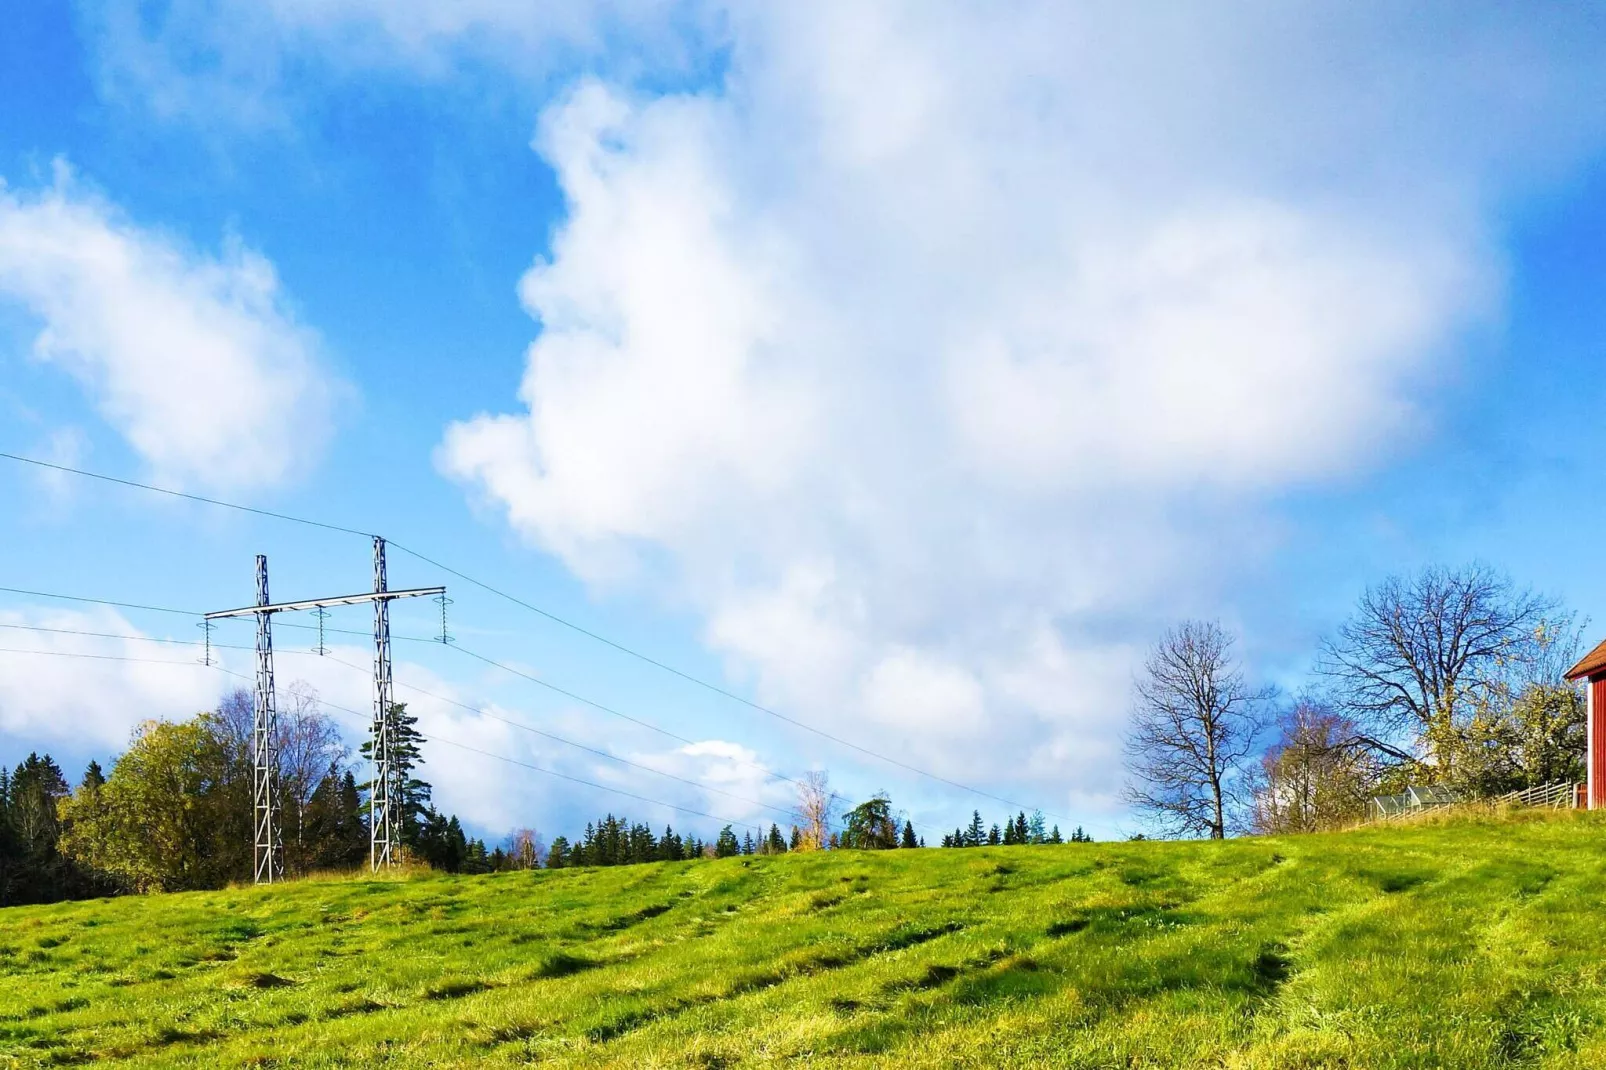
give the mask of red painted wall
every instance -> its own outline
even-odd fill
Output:
[[[1606,808],[1606,674],[1590,679],[1593,701],[1592,714],[1588,728],[1589,734],[1589,761],[1591,766],[1589,782],[1592,787],[1592,797],[1589,802],[1590,809]]]

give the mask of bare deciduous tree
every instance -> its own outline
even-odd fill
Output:
[[[1354,615],[1323,646],[1317,671],[1328,678],[1346,712],[1367,731],[1357,740],[1382,753],[1406,761],[1428,761],[1447,774],[1461,727],[1495,704],[1514,679],[1525,677],[1539,655],[1545,620],[1557,611],[1554,601],[1517,589],[1506,575],[1477,563],[1455,570],[1434,566],[1407,577],[1391,577],[1364,593]]]
[[[1263,755],[1256,780],[1251,824],[1257,832],[1268,834],[1311,832],[1340,827],[1361,818],[1384,770],[1374,752],[1351,744],[1360,731],[1350,720],[1307,697],[1294,703],[1279,716],[1279,737]]]
[[[532,828],[517,828],[509,834],[505,848],[512,868],[526,870],[537,868],[540,859],[546,856],[547,850],[541,834]]]
[[[295,681],[285,689],[285,700],[278,711],[275,744],[280,793],[285,819],[285,834],[298,864],[304,864],[306,851],[305,837],[307,810],[319,782],[344,763],[350,753],[335,724],[322,710],[317,690],[304,681]]]
[[[1135,686],[1136,704],[1125,743],[1127,766],[1133,779],[1127,789],[1128,802],[1171,831],[1220,839],[1239,823],[1247,792],[1246,768],[1273,691],[1251,689],[1232,657],[1232,638],[1215,622],[1186,622],[1166,633],[1151,650]]]
[[[830,788],[828,774],[823,771],[811,771],[806,773],[799,787],[798,811],[801,834],[800,850],[823,850],[829,843],[832,834],[831,824],[840,799]]]

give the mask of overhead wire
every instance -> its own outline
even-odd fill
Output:
[[[652,798],[619,788],[591,781],[436,735],[421,732],[417,733],[422,739],[463,750],[574,783],[688,814],[762,833],[762,827],[712,814],[664,800]],[[52,656],[213,669],[238,679],[250,681],[250,677],[218,665],[207,666],[195,661],[179,661],[95,654],[86,652],[30,650],[0,647],[0,654],[17,654],[39,656]],[[357,718],[364,723],[371,721],[371,715],[320,698],[320,704]]]
[[[487,709],[429,691],[398,679],[394,686],[460,708],[477,716],[502,723],[518,730],[542,737],[632,768],[673,780],[700,790],[712,792],[743,803],[792,817],[792,811],[772,804],[738,795],[699,781],[693,780],[624,758],[602,749],[590,746],[494,713]],[[288,653],[304,656],[318,656],[367,675],[369,670],[331,655],[319,655],[311,651],[292,650]],[[771,776],[791,783],[791,778],[771,772]]]
[[[391,539],[388,545],[470,584],[559,625],[678,678],[823,739],[914,774],[976,796],[989,799],[1023,811],[1030,808],[1022,803],[948,778],[874,750],[787,715],[705,679],[675,667],[589,629]],[[202,496],[7,452],[0,450],[0,458],[219,507],[342,533],[374,538],[378,535],[349,527]]]
[[[623,789],[601,784],[442,737],[415,730],[419,738],[464,750],[575,783],[651,804],[660,805],[682,812],[762,833],[761,827],[711,814],[691,808],[637,794]],[[371,715],[320,698],[319,704],[347,714],[365,723],[371,722]],[[223,669],[227,674],[243,679],[250,679],[242,674]]]
[[[721,686],[686,672],[559,616],[444,564],[393,540],[388,540],[389,546],[562,626],[658,669],[807,732],[870,757],[953,788],[1023,810],[1035,808],[931,772],[848,740],[780,712]]]
[[[0,592],[43,598],[194,617],[205,617],[204,613],[196,611],[41,591],[0,586]],[[413,636],[392,634],[392,640],[420,643],[440,644],[439,636]],[[358,636],[371,639],[373,633],[365,630],[336,628],[325,628],[328,633]],[[301,630],[317,630],[317,626],[279,620],[274,626]],[[220,618],[212,623],[253,623],[249,617]],[[201,645],[201,641],[193,641],[197,645]],[[170,642],[185,642],[177,639]],[[121,638],[139,638],[125,636]]]
[[[397,681],[396,686],[509,726],[644,772],[651,773],[695,788],[790,817],[793,812],[779,806],[733,793],[717,787],[643,764],[494,713],[489,710],[420,688],[405,681]],[[186,640],[30,625],[0,623],[0,629],[187,646],[202,646],[201,640]],[[370,671],[331,654],[281,647],[276,654],[318,657],[366,675]],[[254,646],[214,643],[208,644],[214,649],[253,651]],[[83,652],[35,651],[41,654],[112,658],[108,655],[93,655]],[[798,783],[790,777],[756,766],[772,777],[790,783]],[[320,704],[336,706],[320,696]],[[183,662],[163,662],[167,664],[188,664]],[[239,676],[225,668],[224,672]]]
[[[135,489],[158,493],[200,503],[357,536],[372,538],[374,534],[343,526],[221,500],[153,485],[26,456],[0,451],[1,458],[60,472],[73,474]]]

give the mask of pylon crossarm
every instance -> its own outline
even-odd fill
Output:
[[[444,586],[393,591],[379,591],[332,597],[246,607],[204,614],[205,621],[232,617],[253,616],[265,613],[300,611],[417,597],[432,597],[445,594]]]

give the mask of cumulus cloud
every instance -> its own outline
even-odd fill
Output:
[[[109,608],[87,611],[32,609],[0,611],[0,695],[0,731],[39,743],[120,750],[135,725],[148,718],[182,718],[213,705],[221,689],[220,677],[200,664],[193,647],[66,633],[85,632],[116,636],[147,636],[118,612]],[[190,642],[193,636],[154,636]],[[14,651],[44,651],[26,655]]]
[[[447,429],[438,461],[527,537],[598,581],[648,584],[705,610],[708,640],[754,678],[761,697],[951,774],[984,778],[1025,775],[1108,801],[1130,665],[1156,620],[1213,606],[1219,582],[1269,547],[1256,522],[1283,492],[1374,464],[1433,419],[1434,383],[1456,374],[1456,344],[1499,318],[1503,265],[1488,219],[1499,200],[1559,169],[1600,135],[1599,107],[1566,130],[1544,120],[1550,105],[1598,99],[1599,79],[1555,24],[1503,27],[1482,19],[1433,36],[1384,10],[1302,9],[1299,18],[1234,19],[1179,9],[1093,14],[1056,5],[1020,5],[1006,18],[960,6],[830,4],[732,13],[730,70],[717,86],[661,96],[589,81],[544,113],[534,145],[560,176],[569,216],[519,289],[541,332],[529,350],[519,412],[468,418]]]
[[[237,488],[277,484],[299,472],[319,454],[330,433],[332,401],[341,388],[316,360],[316,339],[290,312],[270,261],[231,239],[217,256],[188,248],[167,234],[141,227],[58,165],[54,185],[33,191],[0,187],[0,300],[16,301],[43,325],[32,350],[36,358],[65,369],[82,384],[105,420],[126,438],[158,478],[177,485]]]
[[[277,59],[292,50],[348,71],[383,65],[437,76],[471,53],[546,83],[556,39],[598,58],[622,38],[640,65],[608,63],[543,112],[534,144],[564,187],[569,214],[518,290],[539,328],[515,405],[447,428],[438,463],[526,537],[595,582],[649,589],[704,613],[707,639],[768,703],[955,777],[1052,785],[1061,804],[1109,806],[1119,769],[1114,754],[1135,655],[1163,621],[1220,610],[1222,586],[1273,549],[1277,497],[1373,466],[1431,433],[1439,386],[1459,374],[1458,346],[1499,321],[1504,271],[1496,211],[1599,146],[1605,88],[1589,16],[1461,6],[1454,21],[1387,4],[1250,5],[1230,13],[1175,5],[1099,9],[1030,2],[999,11],[957,4],[670,5],[644,13],[605,4],[578,29],[494,0],[445,4],[260,4],[216,69],[250,102],[277,84]],[[181,4],[154,31],[133,27],[135,79],[153,95],[193,82],[194,41],[221,34],[230,5]],[[689,40],[705,78],[636,78],[658,61],[682,74]]]

